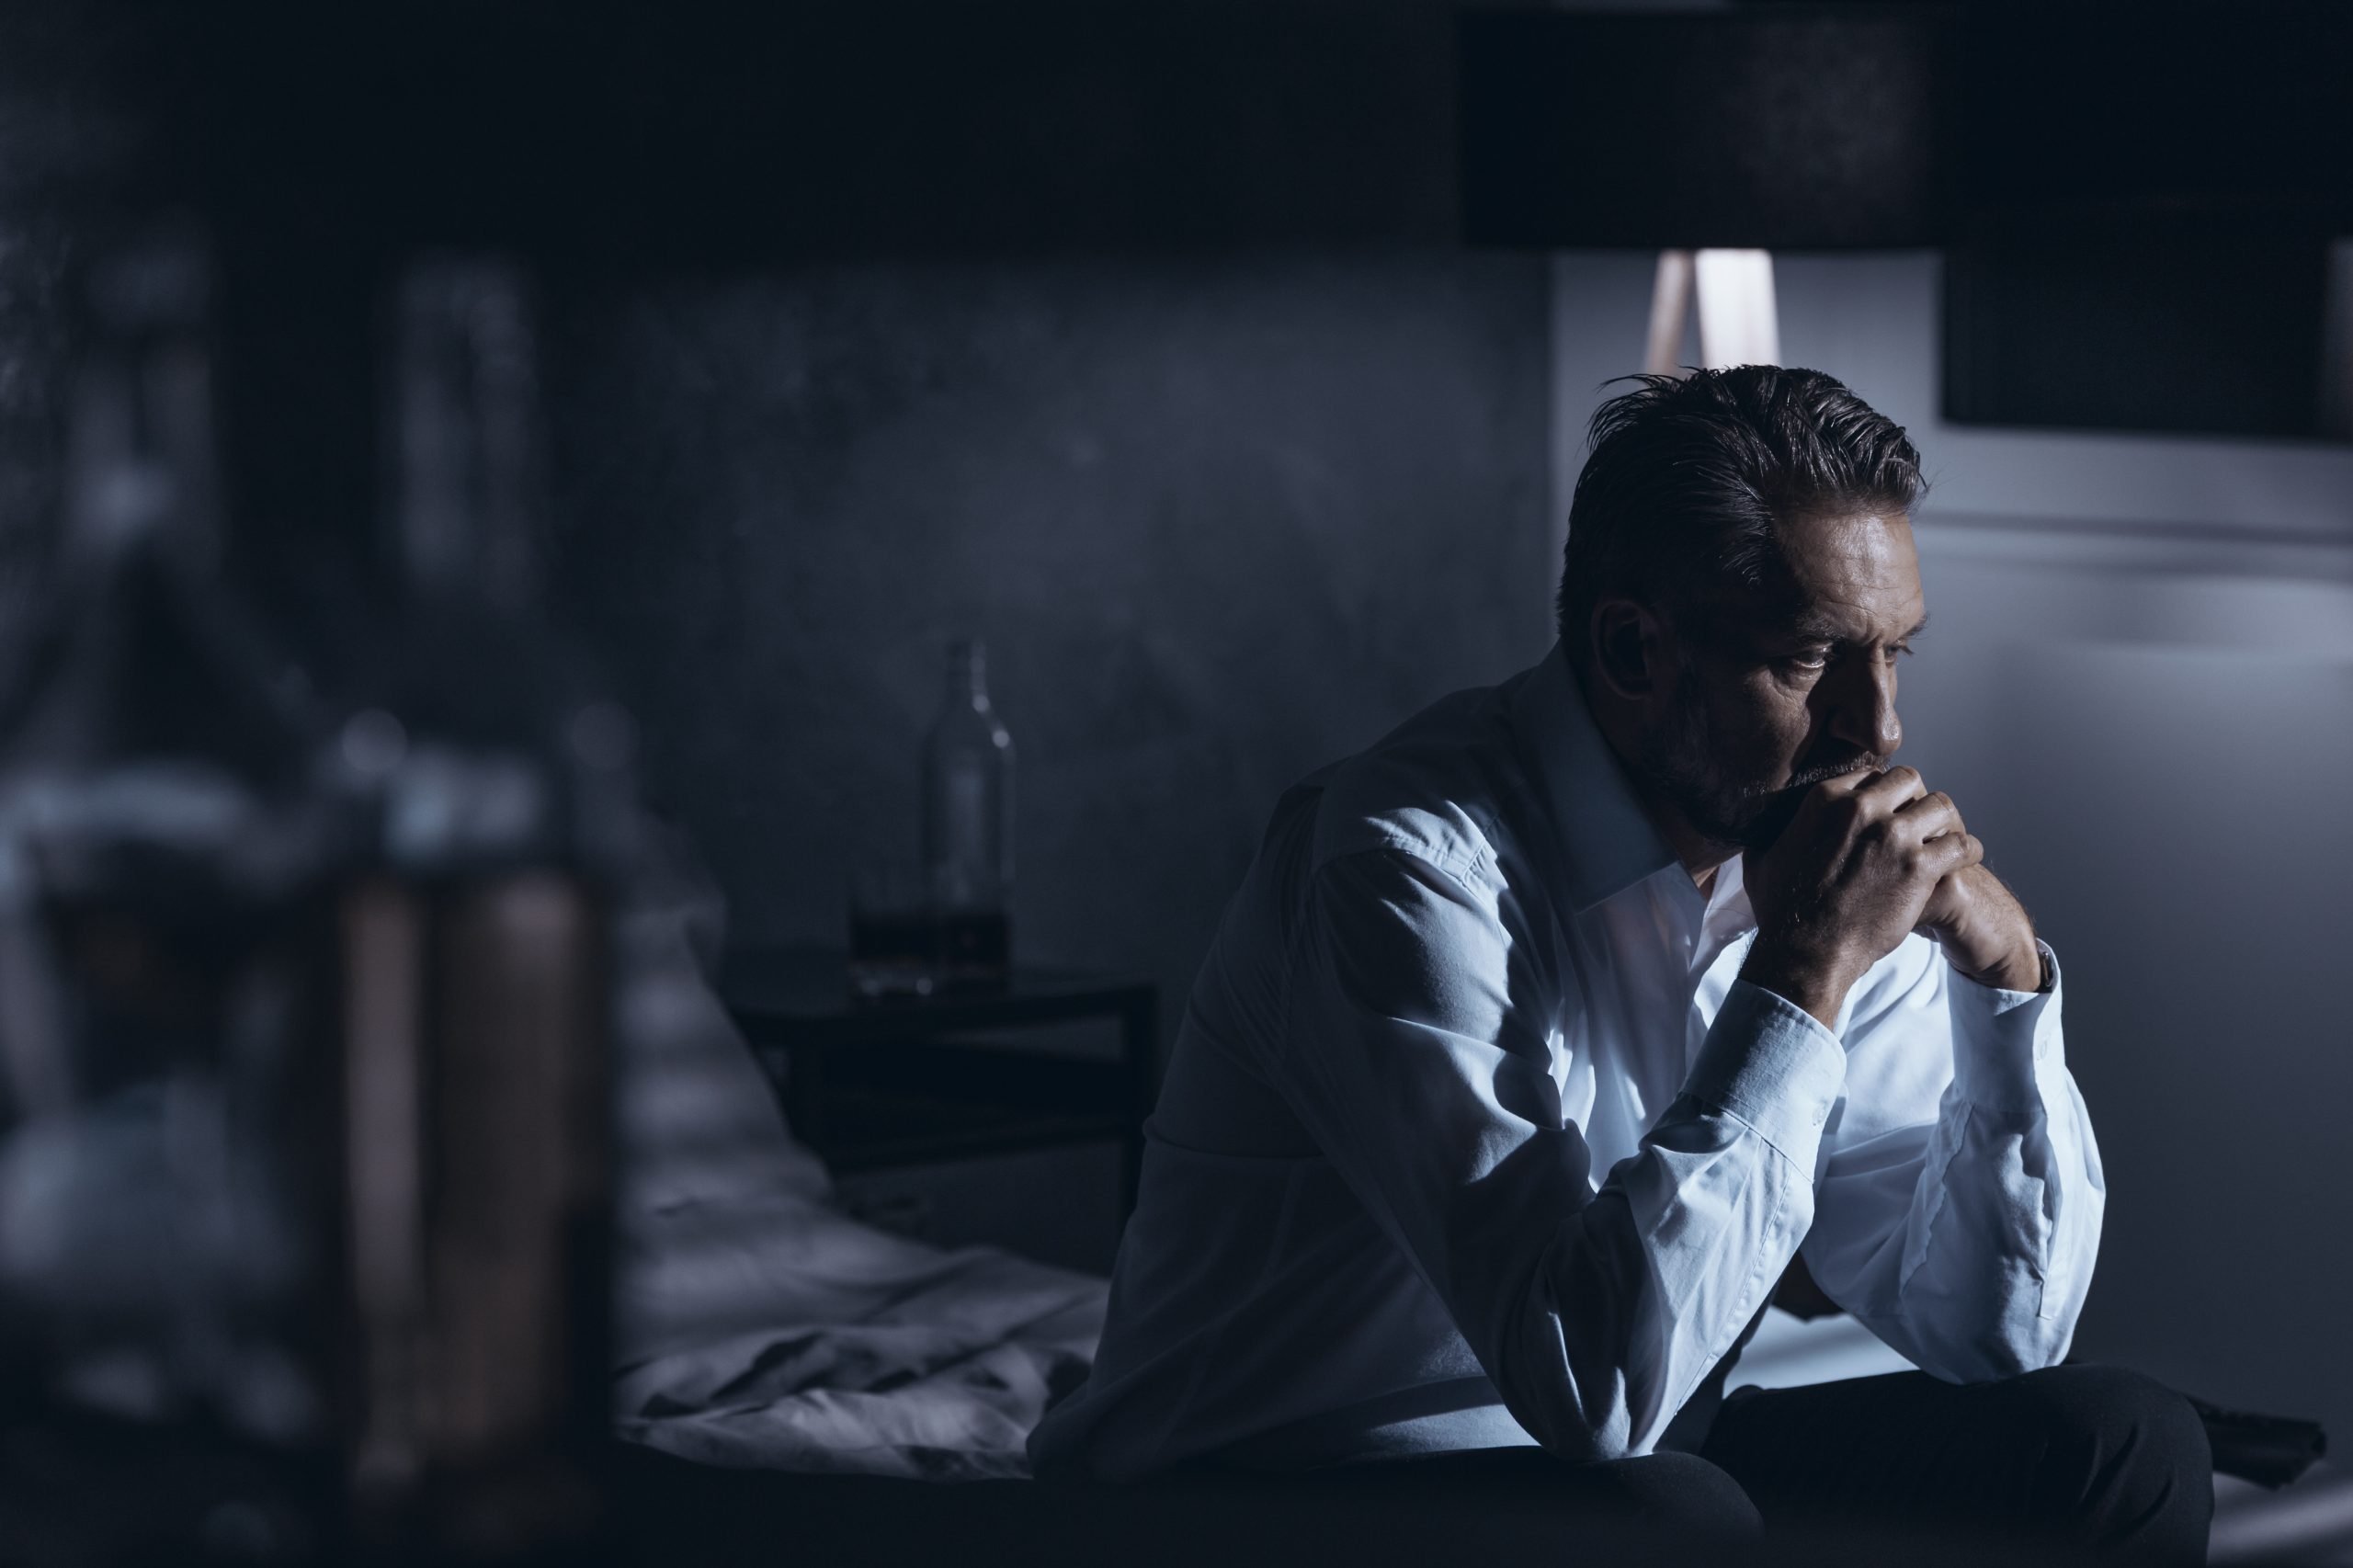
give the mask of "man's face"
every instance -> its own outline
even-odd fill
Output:
[[[1896,665],[1927,620],[1909,518],[1899,515],[1803,517],[1784,525],[1781,539],[1795,593],[1784,596],[1720,594],[1677,616],[1669,630],[1677,676],[1643,761],[1649,781],[1703,836],[1726,846],[1760,848],[1782,830],[1805,790],[1823,779],[1886,762],[1903,740],[1895,711]]]

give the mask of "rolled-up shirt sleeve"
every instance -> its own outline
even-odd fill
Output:
[[[1802,1250],[1812,1276],[1827,1295],[1923,1369],[1949,1381],[1982,1381],[2055,1364],[2064,1358],[2090,1282],[2104,1214],[2104,1176],[2086,1106],[2063,1058],[2059,983],[2040,994],[1987,988],[1955,973],[1938,950],[1923,943],[1920,961],[1891,970],[1856,1001],[1846,1034],[1852,1078],[1871,1086],[1851,1125],[1836,1125],[1819,1153],[1818,1215]]]
[[[1598,1174],[1581,1129],[1564,1118],[1552,1067],[1553,1004],[1529,940],[1514,937],[1486,884],[1396,848],[1348,852],[1316,868],[1294,933],[1287,1026],[1270,1068],[1285,1098],[1369,1211],[1438,1296],[1516,1420],[1546,1447],[1578,1461],[1645,1453],[1763,1304],[1813,1219],[1813,1179],[1824,1122],[1841,1092],[1846,1059],[1836,1036],[1775,994],[1744,983],[1733,985],[1682,1088],[1629,1158]]]

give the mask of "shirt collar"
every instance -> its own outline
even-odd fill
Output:
[[[1533,769],[1565,858],[1566,888],[1573,910],[1581,913],[1675,862],[1676,857],[1644,811],[1631,781],[1596,723],[1558,642],[1540,665],[1524,673],[1511,699],[1511,722]]]

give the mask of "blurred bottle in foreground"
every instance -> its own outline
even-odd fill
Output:
[[[537,614],[538,406],[528,291],[512,268],[468,261],[417,265],[400,282],[389,339],[391,539],[403,595],[387,626],[367,630],[375,672],[331,708],[278,656],[220,570],[203,250],[177,240],[130,248],[92,271],[89,339],[73,396],[66,516],[39,614],[0,657],[0,1524],[19,1546],[14,1474],[35,1454],[59,1560],[572,1562],[596,1560],[604,1533],[597,1465],[609,1432],[611,911],[635,843],[631,730]]]
[[[31,617],[11,632],[0,671],[0,1391],[12,1415],[86,1432],[193,1432],[210,1448],[315,1453],[335,1425],[332,1188],[315,1178],[334,1163],[330,1032],[334,964],[325,914],[338,843],[334,805],[312,770],[322,720],[299,673],[277,655],[221,570],[211,405],[210,276],[203,245],[185,234],[153,236],[105,256],[88,270],[82,349],[70,400],[63,517]],[[243,1470],[190,1506],[223,1510],[241,1550],[264,1560],[315,1551],[318,1526],[286,1490]],[[103,1539],[125,1545],[168,1504],[150,1476],[130,1483],[147,1506],[85,1508]]]
[[[1000,986],[1009,974],[1015,745],[989,700],[984,644],[975,639],[958,642],[950,649],[944,707],[927,735],[924,748],[922,842],[938,985],[949,989]]]
[[[360,1551],[482,1561],[580,1560],[598,1540],[601,1507],[595,1472],[609,1421],[611,891],[623,873],[634,825],[629,722],[595,691],[540,614],[541,452],[530,296],[517,270],[495,262],[458,259],[415,264],[398,285],[391,351],[392,544],[404,593],[358,712],[343,726],[335,766],[365,824],[359,868],[341,898],[347,1257],[352,1275],[353,1517]]]

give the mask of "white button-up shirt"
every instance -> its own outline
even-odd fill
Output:
[[[2059,994],[1992,990],[1955,974],[1934,942],[1913,935],[1853,986],[1833,1029],[1737,974],[1755,931],[1735,859],[1703,897],[1646,818],[1558,650],[1502,686],[1456,694],[1285,795],[1195,985],[1149,1132],[1140,1199],[1118,1253],[1106,1333],[1089,1381],[1047,1415],[1029,1445],[1040,1475],[1131,1479],[1200,1456],[1280,1469],[1456,1448],[1541,1444],[1574,1460],[1650,1452],[1687,1404],[1712,1409],[1718,1368],[1798,1254],[1824,1292],[1919,1368],[1952,1381],[1991,1379],[2055,1363],[2064,1356],[2093,1268],[2105,1193],[2090,1122],[2063,1057]]]

